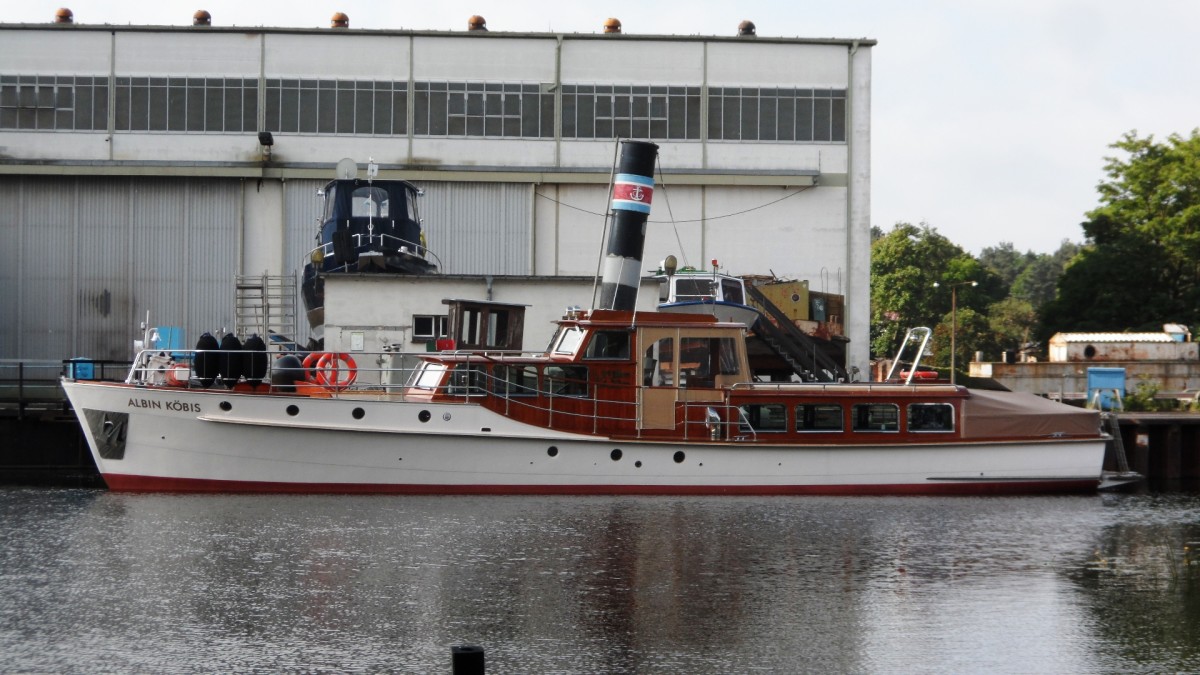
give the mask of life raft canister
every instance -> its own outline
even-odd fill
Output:
[[[317,383],[331,390],[340,391],[345,389],[355,382],[357,375],[357,366],[353,358],[348,353],[323,353],[317,362],[316,369],[316,377]]]
[[[191,373],[191,367],[185,363],[175,363],[167,368],[165,374],[165,380],[167,385],[172,386],[187,386]]]

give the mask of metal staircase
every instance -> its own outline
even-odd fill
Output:
[[[845,370],[821,348],[820,341],[802,332],[785,313],[776,306],[760,291],[751,284],[746,284],[745,289],[749,303],[763,314],[751,329],[804,380],[835,382],[849,380]]]
[[[257,334],[266,341],[271,332],[291,336],[296,335],[296,281],[293,275],[278,275],[244,276],[238,275],[235,281],[235,311],[234,332],[242,341],[252,334]]]

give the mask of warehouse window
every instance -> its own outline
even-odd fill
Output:
[[[23,76],[7,75],[0,77],[0,129],[86,131],[107,130],[108,87],[109,79],[104,77],[44,76]]]
[[[241,133],[255,130],[258,101],[257,79],[206,77],[199,78],[157,77],[117,77],[115,91],[115,131]]]
[[[649,138],[671,140],[700,140],[700,87],[670,86],[588,85],[562,85],[562,135],[567,138]]]
[[[374,81],[295,79],[266,79],[265,99],[266,128],[275,132],[309,134],[403,135],[407,133],[407,106],[408,88],[406,82]]]
[[[554,136],[553,114],[554,106],[554,94],[539,84],[527,83],[435,82],[419,82],[414,84],[414,135],[465,137],[549,138]]]
[[[714,87],[709,90],[708,105],[708,134],[710,139],[717,140],[792,142],[846,142],[846,91],[839,89],[799,89]]]

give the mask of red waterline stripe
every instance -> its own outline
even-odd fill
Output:
[[[1043,480],[1025,481],[858,485],[687,486],[683,485],[498,485],[466,484],[444,485],[345,483],[298,483],[170,478],[116,474],[105,474],[104,479],[112,491],[145,492],[248,493],[329,494],[564,495],[914,495],[994,495],[1083,493],[1096,491],[1098,479],[1078,480]]]

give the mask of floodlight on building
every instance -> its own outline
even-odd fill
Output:
[[[270,161],[271,157],[271,149],[274,143],[273,136],[270,131],[260,131],[258,134],[258,140],[262,150],[263,161]]]

